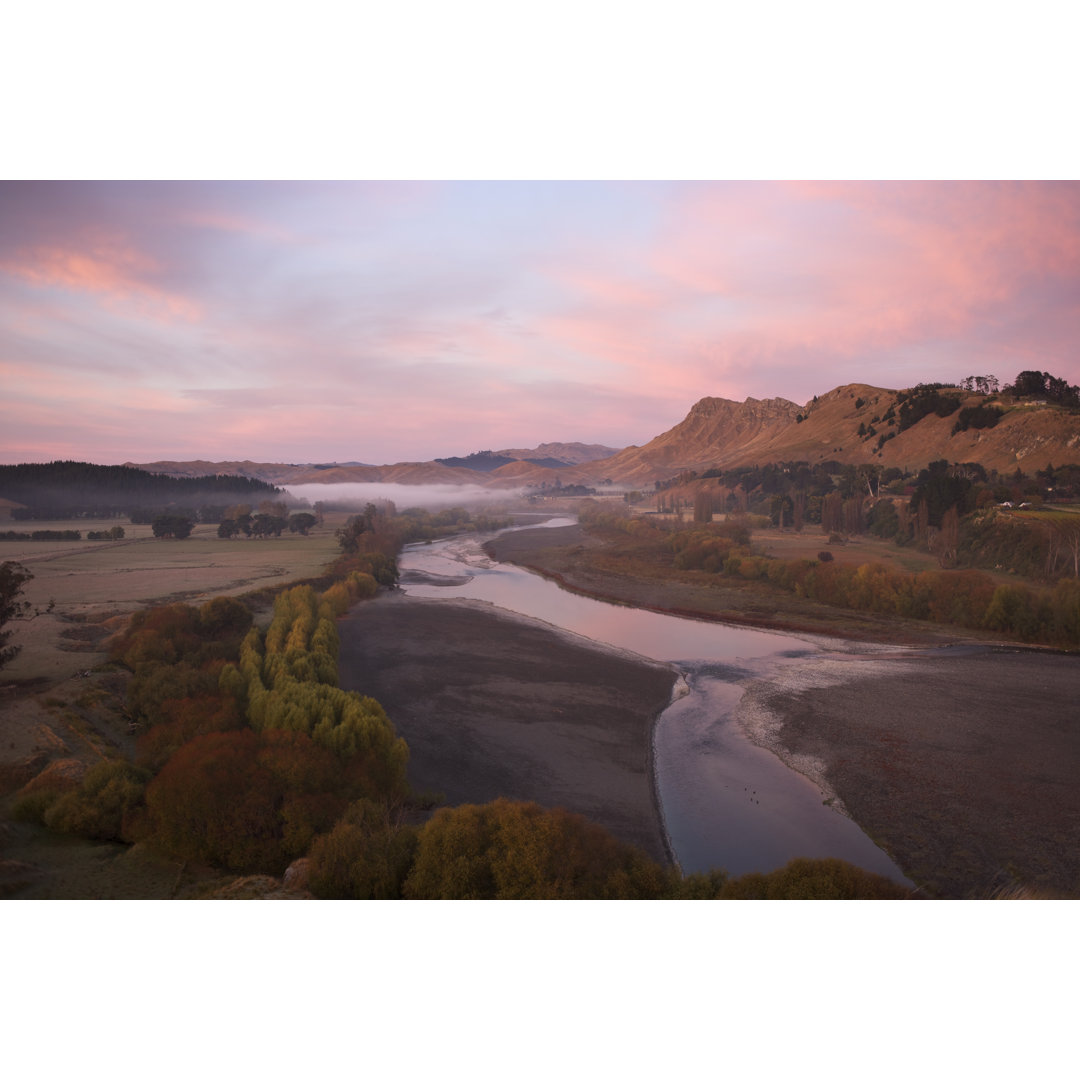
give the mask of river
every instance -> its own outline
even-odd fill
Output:
[[[607,603],[567,592],[543,577],[513,565],[494,562],[483,552],[480,538],[473,534],[406,548],[399,559],[402,590],[420,599],[477,599],[630,653],[670,664],[681,674],[672,703],[657,720],[653,742],[655,779],[663,821],[674,854],[685,873],[721,867],[734,874],[775,869],[795,857],[837,857],[901,882],[908,881],[897,866],[846,816],[832,809],[820,787],[750,740],[736,716],[746,685],[779,673],[785,665],[803,664],[817,655],[835,657],[850,645],[818,637],[806,638],[672,616]],[[546,528],[574,524],[572,518],[556,518],[543,523]]]

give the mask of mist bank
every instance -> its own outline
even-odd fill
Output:
[[[294,499],[313,505],[318,502],[343,509],[361,509],[368,503],[389,500],[399,509],[415,508],[438,509],[456,506],[466,507],[498,505],[519,500],[527,494],[525,488],[507,489],[489,489],[480,485],[464,484],[406,484],[389,482],[347,483],[319,484],[319,483],[288,485],[286,490]]]

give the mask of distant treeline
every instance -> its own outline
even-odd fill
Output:
[[[281,493],[279,489],[264,481],[238,476],[171,477],[128,466],[106,466],[74,461],[58,461],[46,464],[0,465],[0,496],[24,506],[10,511],[16,520],[51,520],[81,517],[107,517],[126,516],[143,507],[196,507],[203,503],[255,496],[262,498]]]
[[[0,532],[0,541],[77,541],[82,539],[80,530],[35,530],[31,532],[23,532],[12,530]],[[119,526],[115,526],[107,530],[87,531],[87,539],[92,541],[103,540],[117,540],[125,538],[125,530]]]
[[[36,530],[32,532],[20,532],[12,530],[0,532],[0,541],[76,541],[81,539],[81,533],[76,530]],[[99,539],[98,534],[89,534],[89,539]]]

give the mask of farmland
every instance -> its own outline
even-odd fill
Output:
[[[219,595],[237,595],[319,575],[340,550],[334,534],[346,514],[330,515],[306,537],[295,533],[258,539],[219,539],[215,525],[197,525],[188,539],[155,539],[150,525],[124,524],[125,539],[115,541],[9,541],[0,543],[0,560],[22,563],[35,577],[25,587],[25,598],[43,614],[17,626],[17,642],[23,646],[21,654],[4,670],[5,679],[19,681],[64,679],[101,660],[100,643],[117,627],[119,617],[160,602],[202,602]],[[116,520],[79,520],[79,532],[108,530]],[[71,529],[72,522],[35,522],[35,528]]]

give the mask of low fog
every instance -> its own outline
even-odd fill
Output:
[[[488,489],[478,485],[458,485],[436,484],[418,485],[394,483],[345,483],[325,484],[313,483],[287,486],[286,490],[296,499],[312,504],[319,502],[339,508],[362,510],[367,503],[389,500],[400,510],[417,507],[437,510],[450,507],[487,507],[519,499],[524,495],[523,489]]]

